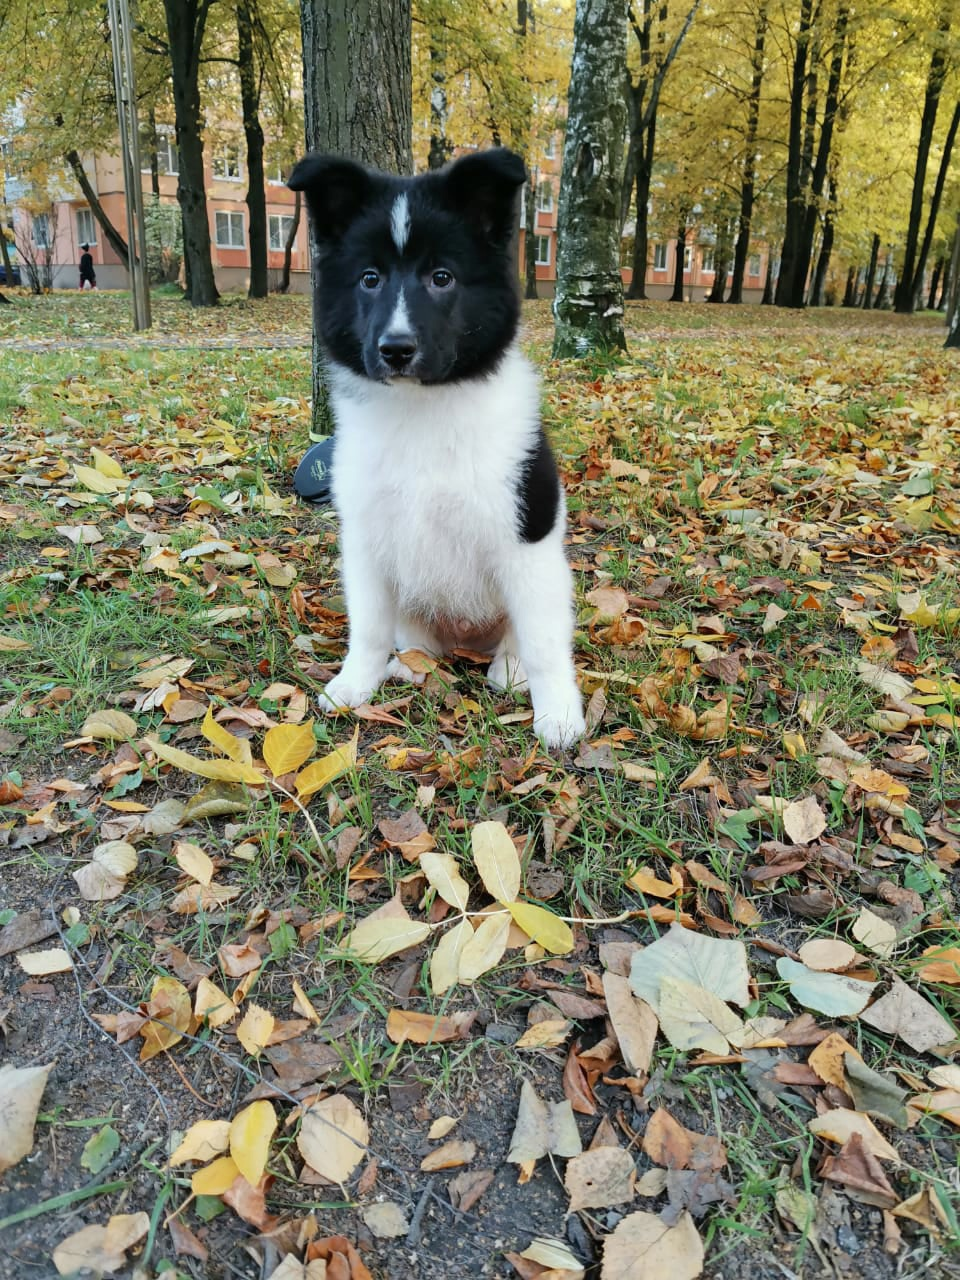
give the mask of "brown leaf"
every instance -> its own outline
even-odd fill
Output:
[[[409,1040],[420,1045],[466,1039],[476,1015],[475,1011],[462,1012],[444,1016],[409,1011],[395,1008],[388,1013],[386,1025],[387,1037],[397,1045]]]
[[[595,1115],[597,1111],[595,1100],[586,1075],[576,1055],[579,1045],[579,1040],[570,1049],[565,1062],[562,1081],[563,1093],[576,1113],[587,1115]]]
[[[451,1179],[447,1187],[452,1205],[465,1214],[475,1205],[494,1180],[495,1175],[493,1170],[467,1170]]]
[[[853,1132],[837,1156],[827,1155],[820,1171],[822,1177],[844,1186],[855,1199],[867,1204],[889,1209],[898,1203],[898,1196],[890,1184],[878,1160],[867,1147],[861,1134]]]
[[[429,1172],[456,1167],[470,1163],[476,1154],[476,1146],[473,1142],[461,1140],[451,1140],[428,1154],[421,1162],[420,1167],[422,1171]]]
[[[626,1066],[631,1073],[638,1075],[646,1074],[649,1070],[658,1027],[657,1017],[650,1005],[633,994],[629,980],[608,971],[603,974],[604,992],[610,1019],[617,1037]]]
[[[883,1032],[899,1037],[918,1052],[925,1052],[953,1041],[956,1035],[955,1030],[928,1001],[895,977],[890,991],[860,1014],[861,1020]]]
[[[632,1155],[622,1148],[606,1146],[584,1152],[568,1161],[563,1184],[570,1198],[568,1212],[573,1213],[582,1208],[606,1208],[633,1200],[636,1177],[636,1165]]]
[[[373,1280],[373,1276],[362,1260],[352,1243],[344,1236],[333,1236],[309,1242],[305,1253],[305,1261],[323,1260],[327,1263],[326,1272],[327,1280]]]
[[[209,1250],[187,1226],[177,1216],[171,1216],[168,1220],[167,1225],[173,1242],[175,1253],[179,1256],[189,1256],[204,1262],[209,1258]]]
[[[670,1169],[683,1169],[688,1167],[693,1151],[693,1135],[675,1120],[665,1108],[658,1108],[653,1114],[648,1122],[642,1144],[643,1151],[651,1160]]]

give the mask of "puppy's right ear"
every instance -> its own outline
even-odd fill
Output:
[[[364,204],[370,199],[373,189],[372,175],[359,164],[341,157],[314,153],[310,153],[298,162],[286,183],[291,190],[304,192],[318,240],[338,240]]]

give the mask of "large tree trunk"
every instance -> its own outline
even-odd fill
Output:
[[[642,149],[636,161],[636,198],[637,212],[632,268],[632,277],[627,296],[632,300],[646,299],[645,284],[649,250],[648,211],[656,133],[656,116],[653,115],[642,137]]]
[[[777,283],[775,301],[778,306],[794,306],[795,283],[805,211],[805,182],[804,147],[805,93],[807,86],[807,66],[813,19],[813,0],[801,0],[800,21],[792,65],[786,177],[786,216],[779,277]]]
[[[412,171],[412,85],[410,0],[300,0],[306,144],[308,150],[338,153],[383,170],[406,175]],[[317,256],[311,232],[314,321],[312,376],[314,434],[328,434],[333,428],[326,389],[323,352],[319,341]]]
[[[873,309],[882,309],[886,307],[887,303],[887,296],[888,280],[891,273],[891,253],[888,245],[887,254],[885,258],[883,268],[881,273],[876,295],[873,302]]]
[[[217,303],[219,296],[214,277],[203,165],[203,132],[199,78],[201,47],[211,0],[164,0],[170,57],[179,167],[177,195],[183,223],[183,243],[187,285],[186,299],[194,306],[211,306]]]
[[[932,310],[936,310],[936,301],[944,264],[944,259],[942,256],[936,259],[932,275],[927,303],[927,309]]]
[[[524,221],[525,225],[524,236],[525,298],[531,300],[538,298],[536,266],[536,231],[535,227],[536,211],[536,194],[534,178],[528,171],[528,179],[524,193]]]
[[[856,304],[856,281],[858,270],[857,266],[850,266],[848,269],[842,305],[845,308],[853,308]]]
[[[726,219],[718,226],[714,257],[714,281],[705,301],[712,303],[723,303],[728,271],[730,266],[732,251],[732,223],[730,219]]]
[[[238,39],[238,63],[248,179],[246,202],[248,208],[250,271],[248,294],[249,298],[265,298],[268,294],[268,264],[266,196],[263,160],[264,154],[264,136],[259,117],[260,97],[260,79],[254,45],[254,15],[248,0],[238,0],[236,11]]]
[[[831,149],[839,102],[841,77],[849,12],[845,0],[841,0],[837,12],[823,116],[807,202],[805,206],[793,279],[792,306],[803,306],[812,255],[820,202],[828,175]]]
[[[862,309],[869,310],[873,302],[873,289],[876,275],[880,243],[880,235],[875,233],[871,243],[871,248],[861,305]]]
[[[683,210],[678,221],[676,242],[674,284],[669,301],[682,303],[684,299],[683,288],[684,264],[687,229],[687,211]]]
[[[908,314],[914,310],[914,276],[922,212],[927,166],[946,69],[946,57],[945,42],[939,38],[934,45],[927,80],[917,153],[909,218],[901,274],[895,290],[894,304],[896,312]],[[939,34],[944,35],[949,31],[950,19],[944,16],[939,27]]]
[[[945,347],[960,348],[960,212],[958,212],[957,221],[950,260],[944,283],[941,303],[946,309],[948,332]]]
[[[921,297],[926,266],[938,216],[945,183],[950,164],[951,156],[960,123],[960,100],[955,105],[953,114],[944,143],[942,155],[934,190],[931,200],[927,223],[913,279],[913,297],[915,306],[921,304]]]
[[[761,299],[761,305],[774,305],[773,271],[774,269],[773,262],[773,255],[768,249],[768,263],[763,292]]]
[[[430,139],[428,157],[428,169],[440,169],[450,158],[454,150],[447,134],[449,111],[447,91],[447,42],[446,23],[442,19],[435,24],[431,24],[429,34],[430,86]]]
[[[147,109],[147,117],[150,145],[150,159],[151,191],[154,198],[159,200],[160,196],[159,166],[157,152],[157,138],[156,115],[153,105]]]
[[[751,86],[749,95],[738,232],[734,253],[733,273],[728,303],[742,304],[744,275],[749,252],[753,206],[755,201],[756,156],[764,65],[764,54],[768,17],[767,0],[762,0],[758,11],[752,62]]]
[[[553,311],[555,320],[554,357],[578,356],[590,350],[624,349],[622,276],[620,272],[621,196],[627,111],[622,88],[626,74],[626,0],[577,0],[571,80],[569,88],[558,219],[558,272]]]
[[[65,158],[78,183],[84,196],[106,239],[117,254],[125,268],[129,270],[129,255],[126,241],[110,220],[90,182],[78,152],[73,149],[65,153]]]
[[[284,256],[280,288],[280,292],[284,293],[288,292],[290,285],[292,258],[292,254],[301,218],[302,194],[298,189],[295,194],[295,203],[292,223],[284,245]]]

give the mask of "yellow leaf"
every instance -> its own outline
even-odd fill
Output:
[[[430,935],[430,926],[409,918],[381,918],[364,920],[348,934],[341,945],[341,950],[353,952],[358,958],[369,963],[377,963],[388,957],[425,941]]]
[[[248,1053],[256,1057],[267,1043],[274,1030],[275,1019],[273,1014],[259,1006],[251,1003],[236,1030],[237,1037]]]
[[[29,650],[33,647],[30,642],[14,636],[0,634],[0,652],[16,652]]]
[[[191,1178],[191,1188],[195,1195],[221,1195],[229,1189],[240,1173],[237,1163],[229,1156],[221,1156],[204,1168],[196,1171]]]
[[[444,934],[433,951],[430,962],[430,983],[433,993],[439,995],[443,994],[458,981],[463,951],[466,946],[474,937],[474,928],[468,919],[462,919]]]
[[[93,468],[81,465],[74,464],[74,473],[77,479],[86,489],[99,494],[112,494],[125,487],[129,482],[124,479],[119,480],[105,475]]]
[[[84,736],[108,740],[133,740],[137,734],[137,723],[124,712],[112,709],[106,709],[89,714],[80,732]]]
[[[301,799],[305,799],[323,788],[347,770],[356,765],[359,734],[359,725],[356,726],[352,739],[303,769],[296,777],[296,789]]]
[[[562,1019],[549,1019],[536,1023],[529,1027],[515,1043],[513,1048],[520,1049],[536,1049],[555,1048],[562,1044],[569,1034],[572,1025],[570,1021]]]
[[[514,845],[504,825],[498,822],[487,821],[478,824],[470,831],[474,861],[479,875],[488,893],[496,900],[503,903],[511,902],[519,892],[521,873],[520,862]]]
[[[459,969],[459,981],[468,984],[474,982],[477,978],[494,967],[501,959],[506,948],[510,927],[511,917],[507,911],[485,917],[476,930],[473,937],[467,940],[461,951]]]
[[[46,976],[51,974],[69,971],[74,968],[73,962],[67,951],[62,948],[52,948],[34,952],[20,952],[16,957],[17,961],[22,969],[31,976]]]
[[[267,781],[260,772],[251,766],[238,761],[228,760],[208,760],[195,757],[184,751],[167,745],[152,737],[147,737],[144,741],[158,758],[188,773],[218,781],[235,782],[242,782],[254,785],[264,785]]]
[[[420,855],[419,865],[430,883],[444,901],[462,911],[466,909],[470,888],[460,874],[457,862],[451,855],[433,852],[426,852]]]
[[[194,1015],[199,1020],[206,1018],[208,1025],[214,1029],[231,1022],[239,1010],[227,994],[208,978],[202,978],[197,987],[194,1008]]]
[[[134,847],[125,841],[115,840],[102,843],[95,848],[92,855],[92,860],[98,863],[114,876],[122,878],[130,874],[138,865],[138,856]]]
[[[314,720],[301,724],[284,724],[275,726],[268,730],[263,743],[263,757],[275,777],[297,770],[313,753],[316,747],[316,741],[313,731]]]
[[[335,1183],[343,1183],[367,1153],[369,1130],[366,1120],[353,1102],[344,1095],[334,1094],[315,1103],[304,1113],[297,1144],[301,1154],[309,1167]]]
[[[214,872],[214,864],[208,855],[196,844],[186,841],[178,841],[174,844],[173,851],[174,857],[181,869],[189,876],[204,886],[210,885]]]
[[[574,941],[572,931],[567,924],[545,908],[524,902],[509,902],[504,904],[515,922],[528,936],[552,954],[558,955],[567,954],[574,949]]]
[[[266,1100],[259,1100],[252,1103],[236,1116],[230,1125],[230,1154],[246,1181],[254,1186],[258,1184],[266,1166],[270,1143],[277,1126],[277,1118],[272,1104]]]
[[[294,979],[292,985],[294,996],[294,1010],[305,1017],[315,1025],[319,1025],[322,1020],[298,981]]]
[[[215,720],[211,703],[207,709],[201,729],[203,737],[230,759],[239,763],[247,765],[252,765],[252,756],[249,742],[234,736]]]
[[[146,1005],[146,1012],[158,1020],[146,1022],[139,1032],[144,1041],[140,1055],[140,1061],[147,1061],[180,1041],[183,1033],[189,1029],[192,1014],[191,999],[186,987],[177,979],[169,976],[160,976],[155,979],[149,1000]]]
[[[202,1120],[197,1122],[185,1133],[181,1142],[171,1156],[169,1163],[172,1168],[191,1161],[207,1161],[227,1150],[230,1137],[230,1122],[225,1120]]]
[[[107,477],[117,479],[124,479],[122,468],[116,460],[96,446],[92,446],[91,453],[95,468],[101,474]]]

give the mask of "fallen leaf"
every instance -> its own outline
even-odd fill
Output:
[[[432,992],[437,995],[442,995],[459,981],[463,950],[474,937],[474,929],[468,918],[459,921],[443,934],[432,952],[430,960],[430,984]]]
[[[798,950],[799,959],[807,968],[818,971],[826,971],[841,972],[849,968],[859,960],[858,952],[848,943],[839,939],[817,938],[804,943]]]
[[[259,1006],[252,1003],[247,1005],[245,1015],[236,1028],[237,1038],[249,1054],[256,1058],[269,1041],[275,1027],[275,1018],[273,1014]],[[258,1179],[247,1179],[255,1184]]]
[[[81,734],[85,737],[111,741],[132,741],[138,736],[138,727],[135,721],[124,712],[113,709],[105,709],[91,713],[87,717],[81,729]]]
[[[191,1161],[206,1162],[228,1150],[230,1139],[230,1122],[226,1120],[200,1120],[190,1127],[171,1156],[169,1162],[170,1167],[177,1167]]]
[[[603,975],[603,988],[609,1016],[627,1069],[634,1075],[644,1075],[649,1071],[658,1027],[657,1015],[647,1002],[633,995],[629,980],[607,970]]]
[[[887,1034],[901,1037],[912,1049],[922,1053],[952,1042],[956,1035],[955,1030],[931,1004],[906,984],[894,977],[891,990],[861,1014],[861,1020]]]
[[[26,973],[32,976],[45,976],[69,971],[73,969],[73,963],[67,951],[62,948],[52,948],[47,950],[25,953],[18,953],[16,957],[17,962]]]
[[[791,994],[800,1004],[831,1016],[854,1016],[863,1010],[877,984],[856,979],[839,974],[813,970],[786,957],[781,957],[777,962],[778,973],[789,985]]]
[[[274,777],[279,777],[285,774],[299,769],[313,753],[317,745],[314,733],[314,721],[310,720],[300,724],[282,724],[271,727],[265,735],[262,750],[264,759]]]
[[[269,1101],[261,1099],[252,1103],[236,1115],[230,1125],[229,1151],[241,1175],[254,1187],[258,1184],[265,1169],[270,1143],[277,1126],[277,1119],[273,1106]]]
[[[140,1062],[147,1061],[179,1042],[190,1026],[192,1014],[192,1001],[186,988],[177,978],[161,975],[155,979],[149,1000],[143,1009],[150,1019],[138,1030],[144,1041],[140,1055]]]
[[[466,1031],[473,1022],[475,1014],[471,1012],[442,1016],[394,1008],[388,1014],[386,1024],[387,1037],[394,1043],[399,1044],[408,1041],[419,1044],[441,1043],[465,1038]]]
[[[464,944],[460,952],[459,971],[459,981],[468,985],[497,965],[506,950],[511,924],[511,915],[505,911],[485,917],[469,939]]]
[[[194,1015],[199,1020],[206,1020],[208,1025],[214,1029],[227,1024],[236,1017],[238,1009],[229,996],[208,978],[204,977],[199,980],[195,996]]]
[[[351,1100],[342,1094],[333,1094],[311,1105],[303,1116],[297,1140],[298,1149],[306,1162],[312,1169],[333,1183],[343,1184],[368,1152],[369,1128],[362,1114]]]
[[[410,1225],[404,1212],[400,1205],[392,1201],[381,1201],[362,1207],[359,1213],[364,1223],[375,1237],[385,1239],[402,1237],[408,1235]]]
[[[212,860],[197,844],[187,841],[176,841],[173,847],[173,856],[183,872],[205,887],[210,885],[214,872],[214,865]]]
[[[886,1121],[901,1129],[909,1125],[909,1114],[904,1103],[906,1092],[897,1085],[891,1076],[884,1075],[869,1068],[854,1050],[845,1054],[846,1086],[857,1110]]]
[[[411,919],[404,909],[402,916],[380,917],[373,915],[362,921],[345,937],[341,946],[341,951],[354,953],[358,959],[373,964],[425,941],[431,934],[430,925]]]
[[[514,844],[502,823],[487,821],[475,825],[470,832],[474,863],[485,889],[495,901],[505,904],[513,901],[519,892],[521,877],[520,863]]]
[[[150,1216],[145,1212],[110,1216],[106,1225],[91,1224],[68,1236],[53,1250],[53,1260],[59,1275],[68,1276],[80,1271],[110,1273],[121,1270],[126,1264],[126,1250],[139,1242],[147,1233],[150,1227]]]
[[[782,813],[783,826],[791,841],[796,844],[808,844],[817,839],[827,827],[827,818],[815,797],[809,796],[784,806]]]
[[[532,1084],[527,1079],[522,1082],[517,1118],[507,1157],[508,1162],[522,1164],[537,1160],[548,1154],[570,1157],[580,1154],[582,1145],[572,1110],[568,1101],[553,1103],[545,1101],[538,1096]]]
[[[664,976],[661,981],[658,1014],[661,1030],[674,1047],[683,1051],[698,1048],[710,1053],[723,1054],[729,1052],[729,1037],[743,1030],[742,1020],[710,991],[679,978]]]
[[[144,739],[145,744],[159,759],[187,773],[223,782],[245,783],[256,786],[266,785],[266,779],[260,771],[244,763],[227,759],[203,759],[163,743],[157,739],[149,736]]]
[[[217,1158],[209,1165],[194,1172],[191,1178],[191,1188],[195,1195],[221,1195],[230,1188],[238,1176],[240,1176],[238,1167],[232,1157],[225,1155]]]
[[[9,1169],[32,1151],[34,1144],[34,1127],[41,1099],[49,1076],[54,1064],[20,1068],[7,1063],[0,1065],[0,1174]]]
[[[808,1129],[817,1136],[842,1146],[846,1143],[852,1134],[856,1133],[862,1138],[866,1149],[878,1159],[899,1163],[900,1158],[897,1152],[883,1137],[869,1118],[860,1112],[843,1108],[836,1108],[815,1117],[808,1122]]]
[[[452,855],[428,851],[420,855],[419,866],[431,885],[445,902],[462,912],[466,910],[469,894],[469,887],[461,875],[457,861]]]
[[[601,1280],[683,1280],[695,1280],[703,1271],[703,1245],[689,1212],[682,1212],[675,1225],[669,1225],[658,1215],[644,1211],[637,1211],[624,1217],[605,1241],[601,1276]]]
[[[890,922],[870,911],[867,907],[863,907],[851,928],[852,935],[869,950],[883,958],[888,958],[893,954],[897,940],[897,930]]]
[[[472,1141],[452,1140],[430,1152],[420,1163],[420,1169],[425,1172],[432,1172],[444,1169],[457,1167],[470,1163],[476,1155],[476,1146]]]
[[[742,942],[717,939],[696,933],[673,923],[665,936],[634,953],[631,964],[630,983],[635,994],[645,1000],[655,1010],[659,1009],[660,988],[663,977],[679,978],[711,992],[721,1000],[745,1007],[750,998],[746,951]]]
[[[357,756],[359,737],[359,725],[357,725],[352,738],[320,759],[308,765],[297,774],[295,784],[300,799],[304,801],[321,790],[357,764]]]
[[[600,1147],[582,1153],[570,1159],[566,1167],[564,1185],[570,1200],[568,1212],[573,1213],[583,1208],[606,1208],[633,1200],[636,1177],[636,1166],[633,1156],[622,1148]]]
[[[837,1156],[827,1155],[820,1171],[822,1177],[845,1187],[850,1195],[861,1202],[889,1209],[898,1203],[898,1196],[889,1182],[878,1160],[868,1149],[860,1133],[852,1133]]]
[[[845,1054],[860,1055],[839,1033],[830,1033],[811,1052],[808,1058],[808,1065],[824,1083],[832,1084],[841,1089],[846,1090]]]
[[[565,955],[572,951],[574,946],[573,934],[569,925],[547,909],[530,903],[518,901],[507,901],[505,905],[514,921],[529,937],[552,955]]]

